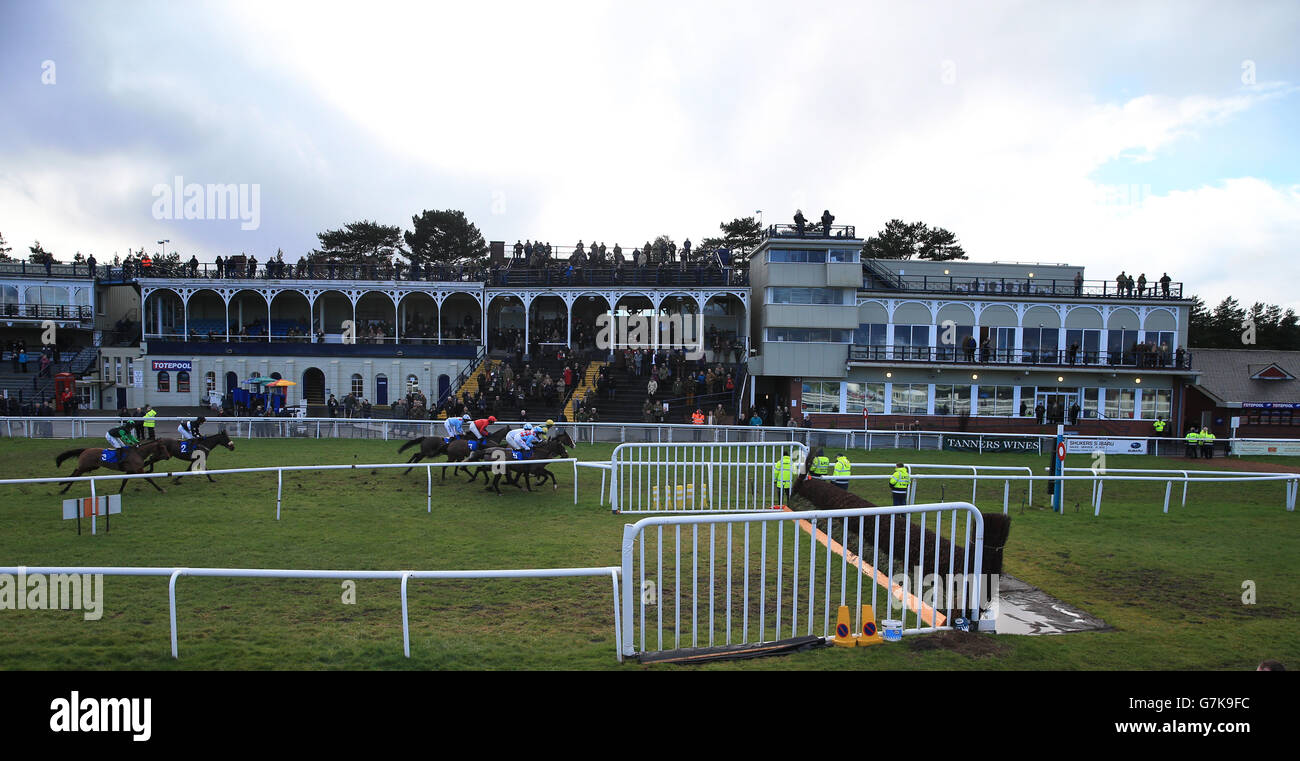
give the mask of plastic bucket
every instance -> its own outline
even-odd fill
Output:
[[[887,620],[881,620],[882,637],[885,641],[896,642],[901,641],[903,624],[902,620]]]

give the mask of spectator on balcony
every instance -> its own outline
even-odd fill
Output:
[[[1074,280],[1074,294],[1076,297],[1082,295],[1083,281],[1082,271],[1076,273]]]
[[[1147,280],[1144,273],[1141,273],[1137,280],[1137,292],[1139,296],[1145,295],[1145,291]]]
[[[1127,279],[1126,288],[1127,295],[1131,298],[1134,294],[1135,282],[1133,276],[1129,275]]]
[[[1067,363],[1071,365],[1075,364],[1077,359],[1078,353],[1080,348],[1077,342],[1071,343],[1067,349],[1066,355]]]
[[[598,254],[599,254],[598,262],[602,264],[607,263],[607,251],[606,246],[602,241],[599,246]]]
[[[578,264],[584,262],[586,258],[583,240],[579,240],[569,261],[574,264]]]
[[[95,276],[96,266],[96,261],[92,253],[87,259],[87,270],[88,276],[93,277]]]
[[[1163,297],[1169,298],[1170,294],[1170,287],[1171,279],[1166,272],[1159,281],[1161,285],[1162,293]]]
[[[973,336],[969,335],[962,340],[962,345],[965,361],[969,363],[974,362],[977,345]]]
[[[1035,408],[1035,415],[1037,423],[1041,425],[1045,423],[1046,409],[1045,405],[1040,401]]]
[[[247,261],[247,278],[253,278],[256,276],[257,268],[257,261],[255,256],[250,256]]]
[[[793,219],[798,237],[803,237],[806,224],[806,220],[801,210],[797,209]]]
[[[1127,282],[1127,277],[1126,273],[1122,271],[1116,278],[1116,295],[1123,297]]]
[[[831,230],[832,224],[835,218],[828,210],[824,210],[821,220],[824,234],[824,237],[829,238],[831,237]]]
[[[612,249],[613,262],[616,267],[621,267],[624,263],[624,258],[622,250],[617,242]]]

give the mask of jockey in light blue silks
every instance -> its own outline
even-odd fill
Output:
[[[468,415],[462,417],[448,416],[444,422],[444,427],[446,432],[446,436],[449,440],[463,437],[465,433],[464,428],[464,423],[469,419]]]
[[[526,423],[523,428],[511,430],[505,437],[507,443],[514,451],[531,451],[533,438],[533,428],[531,424]]]

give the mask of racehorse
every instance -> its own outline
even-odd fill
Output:
[[[454,439],[450,442],[445,441],[445,436],[420,436],[405,442],[399,449],[399,453],[417,445],[421,448],[407,462],[415,463],[425,459],[447,454],[449,462],[460,462],[469,459],[472,453],[467,442],[471,439]],[[483,442],[479,446],[480,448],[489,444],[500,444],[509,430],[506,426],[485,435]],[[446,468],[442,468],[442,480],[445,481]],[[402,475],[407,474],[413,469],[409,468]]]
[[[145,465],[151,473],[154,469],[154,464],[171,458],[186,460],[190,463],[185,472],[193,470],[196,461],[193,456],[193,451],[200,450],[206,454],[218,446],[223,446],[232,452],[236,449],[225,428],[221,428],[217,434],[195,438],[185,441],[174,438],[163,438],[157,440],[155,449]],[[180,483],[181,479],[178,475],[173,483]],[[210,482],[216,482],[209,474],[207,477]]]
[[[56,456],[56,467],[61,466],[64,461],[72,457],[78,457],[77,465],[71,476],[76,477],[103,467],[129,474],[139,474],[144,472],[145,458],[152,455],[152,450],[159,445],[156,441],[121,450],[116,462],[106,462],[101,459],[105,448],[80,448],[68,450]],[[147,482],[160,492],[166,492],[150,478],[145,478]],[[66,493],[74,482],[69,481],[59,493]],[[119,494],[124,491],[127,479],[122,479]]]
[[[537,477],[540,486],[549,477],[553,484],[553,489],[558,489],[558,482],[553,473],[549,472],[547,463],[530,463],[526,461],[515,461],[513,451],[510,447],[495,447],[479,451],[477,460],[490,461],[494,464],[480,466],[479,471],[490,469],[495,471],[492,483],[484,488],[494,490],[500,495],[499,483],[502,476],[506,475],[508,484],[521,488],[518,482],[520,474],[524,477],[525,487],[531,493],[531,477]],[[552,437],[535,445],[532,450],[532,459],[547,460],[567,457],[566,447],[575,447],[574,442],[566,432],[558,432]],[[471,480],[475,480],[478,476],[476,471]]]

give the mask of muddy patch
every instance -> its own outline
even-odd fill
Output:
[[[948,630],[929,634],[909,637],[904,640],[912,652],[920,652],[940,650],[953,652],[974,659],[987,658],[999,656],[1010,650],[1010,644],[999,641],[994,635],[954,630]]]

